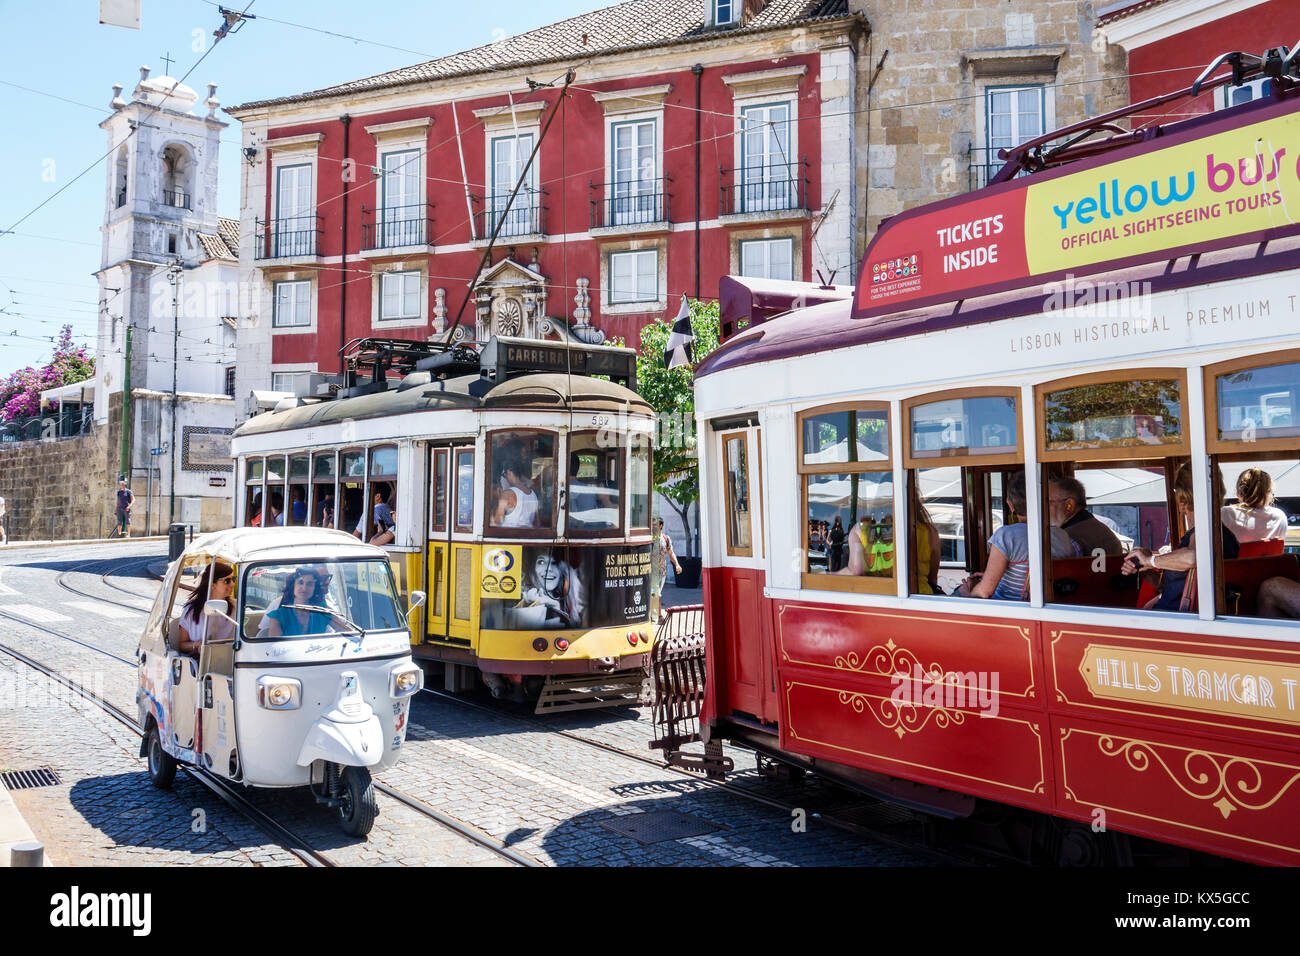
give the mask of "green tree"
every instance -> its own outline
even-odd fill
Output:
[[[655,491],[662,495],[679,515],[687,534],[689,555],[698,556],[698,529],[690,516],[694,504],[697,517],[700,488],[694,416],[693,367],[685,364],[668,370],[665,363],[665,352],[675,317],[658,320],[642,329],[637,361],[638,391],[656,411],[659,424],[654,448],[652,481]],[[693,353],[696,364],[719,345],[719,312],[717,303],[692,302],[691,318],[694,334]]]

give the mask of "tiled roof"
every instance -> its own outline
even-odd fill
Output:
[[[1126,3],[1123,2],[1112,4],[1100,11],[1098,19],[1098,25],[1103,26],[1150,8],[1164,4],[1169,0],[1130,0]]]
[[[302,102],[414,83],[558,61],[580,60],[615,52],[756,33],[816,21],[850,17],[847,0],[769,0],[762,10],[739,27],[705,28],[703,0],[630,0],[492,43],[397,70],[306,93],[246,103],[226,109],[231,113],[254,108]]]
[[[215,258],[234,261],[238,261],[239,229],[239,220],[218,217],[218,235],[198,233],[199,239],[203,247],[206,260]]]

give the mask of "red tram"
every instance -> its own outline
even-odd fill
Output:
[[[853,294],[773,317],[805,291],[792,283],[785,304],[737,279],[723,280],[724,343],[697,368],[696,395],[703,491],[707,684],[700,720],[705,742],[727,739],[897,801],[956,817],[987,799],[1063,818],[1080,833],[1132,834],[1253,862],[1300,865],[1300,628],[1279,596],[1300,593],[1300,560],[1286,541],[1285,515],[1300,523],[1300,80],[1277,54],[1253,68],[1272,73],[1272,96],[1236,109],[1113,137],[1115,114],[1054,133],[1015,149],[992,186],[890,219],[867,249]],[[1237,489],[1268,477],[1276,505]]]

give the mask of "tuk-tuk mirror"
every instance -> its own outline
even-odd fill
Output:
[[[409,601],[409,611],[412,612],[421,607],[427,602],[427,594],[423,591],[415,590],[410,592]]]
[[[229,615],[227,602],[223,600],[207,600],[204,605],[204,614],[209,616],[213,615],[217,615],[224,618],[234,624],[238,625],[237,621]]]

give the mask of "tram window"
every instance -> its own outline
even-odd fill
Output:
[[[340,469],[339,495],[342,512],[342,521],[336,526],[357,536],[357,527],[363,523],[366,510],[365,493],[365,454],[361,451],[344,451],[341,456]],[[361,533],[364,534],[364,525]]]
[[[569,434],[569,442],[566,504],[568,533],[580,536],[604,533],[617,533],[621,525],[622,505],[620,464],[623,448],[617,443],[607,445],[601,441],[601,432],[578,432]]]
[[[889,460],[887,409],[845,409],[808,415],[802,419],[803,447],[802,460],[805,465],[858,462],[884,462]]]
[[[1173,377],[1089,382],[1044,393],[1043,408],[1045,431],[1044,448],[1050,452],[1104,451],[1112,448],[1169,445],[1184,447],[1181,382]]]
[[[313,467],[312,524],[317,527],[333,528],[337,526],[336,521],[337,514],[335,484],[336,458],[334,451],[315,455]]]
[[[455,528],[457,532],[472,533],[474,524],[474,451],[470,449],[456,450],[456,515]]]
[[[553,531],[555,527],[555,492],[556,486],[555,435],[549,432],[518,430],[493,432],[490,436],[489,474],[491,478],[487,498],[489,527],[517,532]]]
[[[262,521],[264,463],[261,458],[249,458],[246,463],[245,506],[245,525],[250,526],[260,526]]]
[[[363,538],[373,544],[390,544],[395,538],[397,515],[396,511],[397,489],[397,466],[398,454],[396,446],[381,446],[370,450],[370,480]]]
[[[445,533],[446,529],[448,449],[434,449],[431,456],[431,490],[430,513],[430,529],[432,533]]]
[[[1300,618],[1300,457],[1300,349],[1283,351],[1221,363],[1204,370],[1208,425],[1207,444],[1222,472],[1224,499],[1216,559],[1218,566],[1216,597],[1220,614],[1294,620]],[[1238,557],[1230,557],[1229,534],[1238,539]]]
[[[291,456],[289,463],[289,477],[290,483],[289,510],[284,523],[290,525],[303,525],[307,523],[307,486],[310,476],[310,455]]]
[[[725,437],[723,442],[727,513],[727,550],[729,555],[748,556],[752,555],[749,479],[746,434],[740,433]]]
[[[1009,395],[972,395],[907,406],[910,425],[909,449],[911,459],[937,459],[972,455],[991,456],[1015,455],[1019,448],[1019,434],[1016,399]]]
[[[629,470],[629,481],[630,509],[629,524],[632,529],[649,529],[650,523],[651,457],[648,437],[633,435],[631,439]]]

